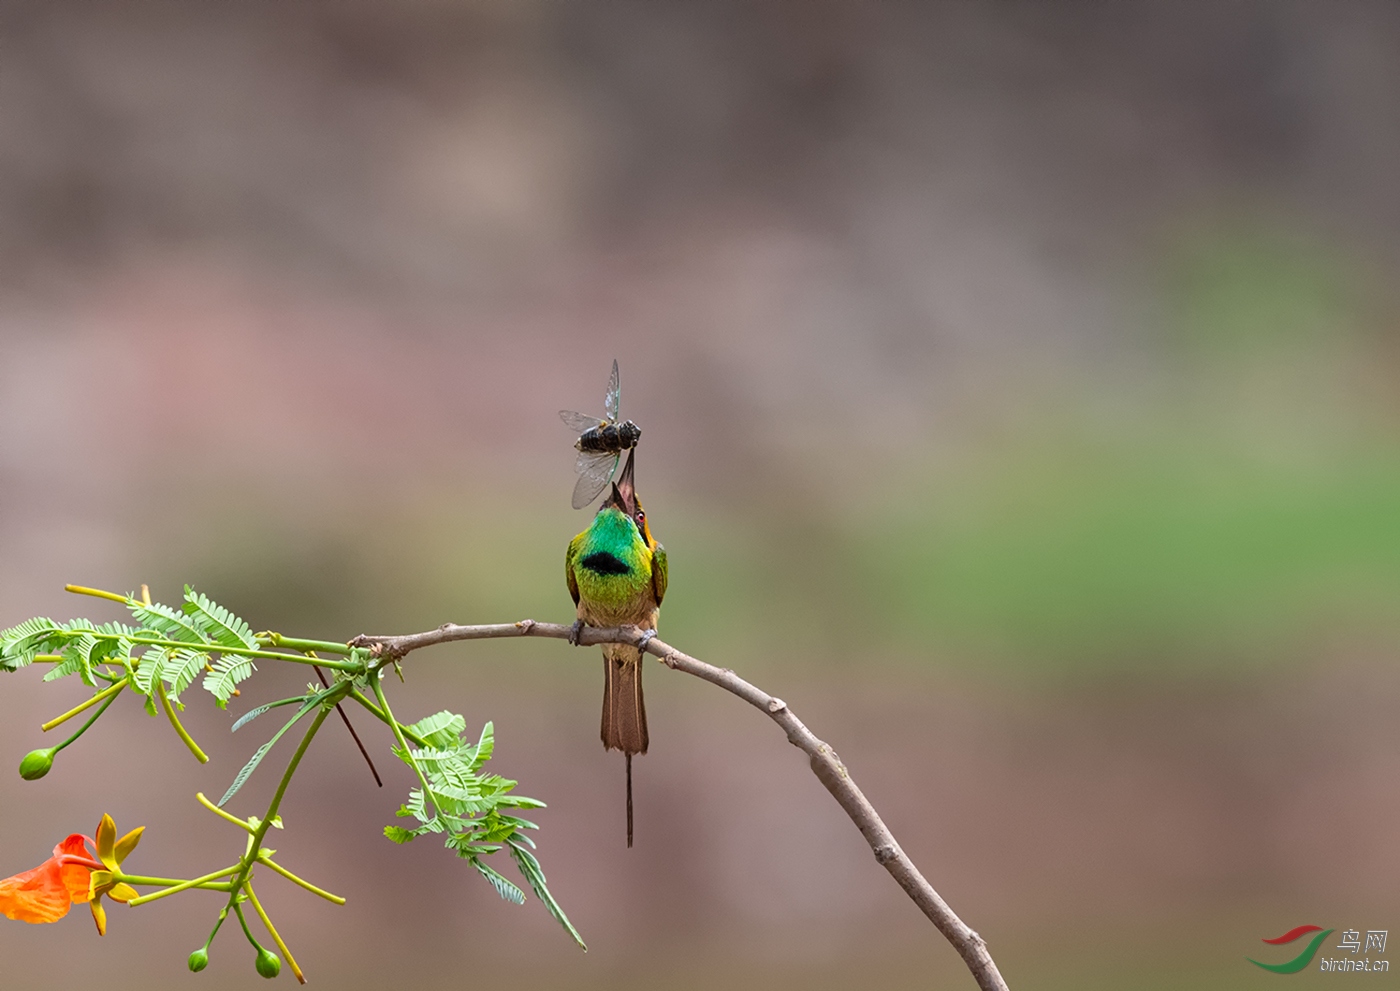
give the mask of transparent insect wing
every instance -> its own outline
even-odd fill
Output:
[[[605,414],[608,421],[614,423],[619,422],[620,391],[620,377],[618,363],[616,358],[613,363],[605,403]]]
[[[596,452],[584,451],[579,453],[576,464],[578,477],[572,498],[572,508],[581,509],[587,506],[600,494],[611,479],[616,469],[620,455],[614,452]]]
[[[606,422],[595,417],[572,411],[560,410],[559,415],[562,421],[572,430],[580,434],[603,425]]]

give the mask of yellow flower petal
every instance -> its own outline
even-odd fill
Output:
[[[116,841],[114,848],[115,859],[119,865],[136,847],[145,828],[138,827]]]
[[[116,871],[119,865],[115,855],[116,826],[111,816],[105,812],[96,831],[96,846],[99,859],[110,869]]]
[[[117,883],[108,894],[113,900],[125,903],[139,896],[139,892],[130,886],[124,883]]]
[[[95,898],[104,893],[113,886],[113,874],[108,871],[95,870],[91,872],[89,883],[89,898]]]
[[[93,917],[96,924],[97,930],[100,936],[105,936],[106,930],[106,917],[105,910],[101,904],[100,898],[93,898],[90,904]]]

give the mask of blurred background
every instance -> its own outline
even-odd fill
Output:
[[[1267,988],[1260,941],[1298,925],[1398,930],[1400,539],[1400,305],[1393,275],[1400,246],[1400,8],[1391,3],[654,3],[601,0],[82,3],[14,0],[0,11],[0,625],[38,614],[115,620],[119,609],[62,593],[65,581],[177,599],[188,581],[264,629],[323,639],[525,618],[569,621],[562,552],[588,515],[568,510],[574,452],[558,408],[600,413],[610,360],[621,360],[623,413],[644,426],[638,486],[673,565],[661,636],[782,696],[841,756],[927,877],[989,944],[1013,989]],[[581,955],[534,900],[516,909],[430,839],[397,849],[379,835],[411,783],[376,726],[358,719],[388,783],[378,791],[340,726],[327,726],[287,803],[279,860],[350,899],[342,910],[265,879],[260,892],[310,977],[323,987],[376,988],[407,979],[575,989],[973,987],[962,963],[876,864],[856,831],[773,726],[732,697],[656,665],[647,674],[652,751],[636,763],[637,847],[625,850],[622,759],[598,746],[598,653],[533,641],[452,645],[413,655],[391,697],[409,720],[446,707],[497,727],[495,768],[544,801],[540,853],[553,889],[591,946]],[[162,722],[124,701],[35,784],[0,774],[1,875],[31,867],[105,811],[148,832],[130,866],[191,877],[229,862],[243,842],[193,803],[196,789],[218,796],[266,732],[227,733],[236,714],[299,689],[306,675],[267,667],[223,713],[194,691],[184,720],[214,760],[198,767]],[[250,949],[226,931],[201,977],[184,973],[220,902],[198,894],[113,914],[101,941],[82,907],[57,926],[0,925],[9,987],[242,987],[254,979]],[[0,751],[10,767],[44,739],[37,725],[85,696],[30,669],[0,679]],[[260,811],[277,779],[265,771],[233,803],[239,816]]]

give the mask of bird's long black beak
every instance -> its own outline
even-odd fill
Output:
[[[634,449],[628,452],[628,457],[622,472],[617,481],[613,483],[611,493],[600,508],[614,507],[630,517],[635,515],[637,507],[634,483]]]

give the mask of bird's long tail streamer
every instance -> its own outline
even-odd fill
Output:
[[[632,784],[632,754],[628,752],[625,756],[626,768],[626,786],[627,790],[626,801],[627,825],[627,845],[630,849],[633,845],[633,807]]]

